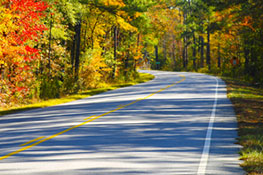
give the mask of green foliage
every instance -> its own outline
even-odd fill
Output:
[[[152,68],[156,68],[156,62],[161,62],[161,68],[165,70],[169,67],[173,70],[196,71],[245,79],[254,84],[263,86],[263,37],[262,39],[263,17],[262,13],[263,7],[262,1],[215,1],[193,0],[189,1],[181,0],[175,1],[163,1],[156,4],[147,11],[146,16],[151,18],[150,22],[145,29],[152,34],[145,33],[145,43],[153,47],[158,46],[159,51],[157,60],[152,61]],[[154,49],[147,49],[153,59],[157,59],[157,57],[154,58],[155,53]],[[232,65],[231,61],[234,57],[238,59],[239,65]]]
[[[30,69],[25,71],[28,75],[28,79],[32,79],[31,85],[28,81],[18,81],[16,88],[22,90],[18,85],[26,85],[32,87],[28,92],[14,92],[7,88],[7,76],[1,83],[2,89],[1,99],[5,98],[2,104],[17,100],[40,98],[44,99],[58,97],[62,94],[73,93],[78,91],[101,86],[110,82],[119,80],[128,81],[132,77],[136,77],[136,68],[142,66],[180,71],[196,71],[230,76],[240,78],[244,78],[255,84],[263,84],[263,46],[262,30],[263,26],[262,15],[263,5],[261,1],[215,1],[193,0],[189,1],[181,0],[174,1],[140,0],[70,0],[45,0],[50,7],[44,12],[45,18],[41,18],[38,22],[46,28],[37,42],[29,39],[26,44],[39,49],[39,59],[28,65]],[[9,22],[14,20],[2,4],[0,10],[6,14],[1,16],[2,26],[8,26],[11,31],[15,30]],[[236,66],[231,65],[232,57],[237,57],[240,64]],[[12,42],[0,32],[3,41]],[[15,50],[11,50],[7,53],[15,53]],[[7,50],[13,47],[7,47],[2,50]],[[7,56],[1,60],[9,60]],[[159,50],[156,56],[156,46]],[[18,69],[13,70],[19,74]],[[155,64],[160,62],[160,67]],[[10,46],[15,45],[8,42]],[[7,99],[8,95],[13,97]],[[5,32],[6,28],[2,27]],[[0,58],[2,53],[1,49]]]
[[[69,102],[80,99],[87,98],[87,97],[101,93],[119,88],[134,85],[139,83],[143,83],[153,79],[154,77],[153,75],[145,73],[139,73],[137,77],[138,78],[127,82],[117,81],[114,83],[109,84],[105,83],[104,87],[82,91],[78,93],[73,94],[64,96],[60,98],[55,99],[41,100],[38,101],[31,104],[26,105],[22,105],[14,107],[5,108],[0,110],[0,116],[2,115],[11,114],[16,112],[21,111],[32,109],[41,108],[45,107],[52,106],[64,103]]]
[[[42,82],[40,86],[40,98],[46,99],[55,98],[59,98],[60,96],[60,90],[62,83],[60,80],[56,79],[44,78],[42,81]]]

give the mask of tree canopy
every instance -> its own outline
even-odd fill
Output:
[[[222,0],[218,1],[194,0],[105,0],[1,0],[0,5],[0,97],[0,106],[5,106],[29,102],[33,99],[43,99],[54,98],[91,88],[101,87],[105,84],[119,80],[127,81],[137,75],[136,68],[147,68],[180,71],[191,71],[206,72],[242,78],[259,85],[263,83],[263,36],[262,32],[263,24],[263,2],[254,0],[246,1],[230,1]]]

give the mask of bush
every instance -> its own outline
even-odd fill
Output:
[[[50,78],[46,77],[44,79],[43,77],[40,87],[40,98],[43,99],[59,98],[60,96],[60,91],[62,83],[61,81],[55,78],[48,79]]]

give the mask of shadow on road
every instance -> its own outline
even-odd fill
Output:
[[[62,172],[66,174],[101,174],[195,174],[198,167],[203,148],[206,131],[214,101],[215,81],[204,76],[192,74],[186,81],[157,94],[150,98],[143,100],[100,118],[92,122],[65,133],[6,159],[0,161],[0,171],[4,174],[14,174],[20,172],[25,172],[33,174],[45,174],[44,168],[48,166],[48,174],[54,174]],[[164,83],[162,77],[151,82],[108,92],[85,99],[57,106],[34,110],[2,117],[0,121],[1,129],[0,138],[0,157],[19,148],[19,145],[41,136],[49,136],[83,122],[85,118],[94,115],[100,115],[116,108],[121,105],[128,104],[135,100],[146,96],[180,79],[180,77],[168,74]],[[225,96],[226,91],[224,83],[220,81],[218,103],[214,128],[208,168],[208,173],[224,172],[226,174],[240,174],[240,169],[237,165],[238,161],[232,161],[238,151],[238,146],[233,144],[233,138],[236,138],[236,123],[230,101]]]

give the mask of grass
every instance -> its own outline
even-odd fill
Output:
[[[223,78],[226,82],[228,86],[228,96],[231,100],[234,106],[237,116],[239,131],[238,130],[239,136],[239,144],[243,146],[240,152],[241,158],[244,162],[241,165],[244,169],[249,175],[263,175],[263,89],[254,87],[245,82],[240,81],[228,78]]]
[[[75,94],[60,98],[56,99],[52,99],[44,101],[42,101],[26,105],[24,105],[16,107],[11,107],[3,109],[0,110],[0,116],[8,114],[16,113],[16,112],[28,110],[32,109],[41,108],[52,106],[77,100],[89,97],[90,96],[94,95],[108,91],[123,87],[131,86],[139,83],[143,83],[153,79],[154,77],[153,75],[145,73],[139,73],[139,77],[133,81],[127,82],[121,82],[109,85],[107,87],[95,89],[92,89]]]

